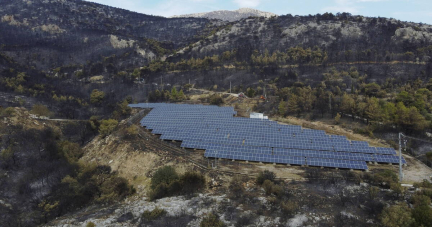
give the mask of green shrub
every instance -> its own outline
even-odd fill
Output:
[[[91,116],[89,120],[89,123],[92,130],[97,131],[98,131],[100,126],[99,117],[97,116]]]
[[[411,214],[410,210],[406,204],[402,205],[395,205],[385,208],[381,214],[380,217],[381,222],[383,226],[388,227],[409,227],[414,221],[414,220]]]
[[[246,92],[248,97],[253,98],[255,96],[256,92],[253,88],[247,88],[247,91]]]
[[[431,203],[431,199],[427,196],[420,193],[418,193],[414,194],[411,198],[411,202],[415,205],[414,206],[429,205]]]
[[[154,200],[168,196],[171,196],[179,194],[192,194],[201,190],[205,188],[205,180],[204,176],[198,173],[194,172],[187,172],[179,177],[175,170],[172,166],[165,166],[158,169],[153,176],[151,180],[151,190],[149,196],[150,200]]]
[[[216,214],[209,214],[208,216],[204,217],[200,224],[200,227],[224,227],[225,225],[219,218]]]
[[[272,194],[273,194],[278,197],[282,197],[284,194],[284,190],[282,186],[280,185],[278,185],[274,184],[272,188]]]
[[[139,134],[139,130],[137,126],[135,125],[131,125],[131,126],[125,129],[124,134],[124,138],[126,139],[130,139],[134,138]]]
[[[67,141],[63,141],[59,143],[58,146],[62,155],[68,162],[72,164],[78,162],[78,161],[82,156],[84,153],[79,144]]]
[[[411,213],[414,220],[414,226],[432,227],[432,208],[428,205],[430,204],[421,204],[413,209]]]
[[[88,222],[86,226],[87,227],[96,227],[96,224],[92,222]]]
[[[282,212],[287,216],[289,216],[286,218],[292,218],[298,209],[298,204],[296,202],[290,201],[285,201],[280,204]]]
[[[272,182],[275,180],[276,176],[277,175],[273,172],[267,170],[263,170],[265,171],[260,172],[257,177],[256,179],[256,183],[260,185],[262,185],[263,184],[265,180],[268,180]]]
[[[396,183],[392,182],[391,184],[390,182],[390,188],[393,192],[396,197],[397,197],[401,196],[404,192],[404,188],[402,187],[400,183]]]
[[[132,111],[132,108],[128,106],[128,102],[126,99],[122,102],[117,103],[116,108],[113,112],[112,116],[114,117],[112,118],[119,119],[123,117],[126,117],[130,115]]]
[[[151,188],[154,189],[160,184],[163,183],[167,185],[168,185],[172,182],[177,180],[179,177],[175,169],[171,166],[165,166],[156,170],[156,171],[153,175],[151,181]]]
[[[152,221],[157,219],[161,217],[166,215],[167,212],[163,209],[160,209],[156,207],[151,211],[147,210],[143,212],[142,217],[144,220],[148,221]]]
[[[125,178],[117,176],[114,175],[107,179],[103,182],[100,188],[100,190],[102,193],[98,201],[107,202],[114,201],[125,197],[131,194],[133,194],[134,190],[133,187],[128,185],[128,181]]]
[[[94,89],[91,94],[90,97],[90,102],[93,104],[100,105],[104,99],[105,97],[105,93],[102,91],[97,90],[99,89]]]
[[[414,187],[419,188],[432,188],[432,183],[425,179],[421,182],[419,183],[415,182],[417,183],[414,183]]]
[[[41,104],[35,104],[32,108],[31,113],[34,114],[38,116],[43,116],[50,117],[52,116],[52,112],[45,106]]]
[[[422,192],[422,194],[427,196],[432,199],[432,189],[423,189]]]
[[[334,121],[336,125],[340,123],[341,116],[338,112],[334,119]]]
[[[168,185],[167,190],[167,194],[168,196],[171,195],[179,194],[182,190],[183,187],[180,181],[178,180],[176,180],[172,182]]]
[[[15,114],[15,109],[12,107],[7,107],[7,108],[1,111],[1,116],[4,117],[13,117]]]
[[[118,176],[116,172],[111,172],[111,168],[108,166],[99,166],[89,163],[78,163],[77,166],[76,173],[67,176],[62,179],[60,185],[52,194],[52,201],[59,201],[58,212],[62,210],[69,211],[85,206],[90,203],[95,202],[99,202],[108,203],[120,200],[133,193],[134,191],[133,187],[128,185],[128,180]]]
[[[372,179],[373,183],[378,184],[384,183],[389,186],[392,184],[398,183],[398,176],[393,171],[389,170],[384,170],[384,171],[377,173],[374,176],[373,175],[371,181]]]
[[[284,191],[282,187],[273,183],[273,182],[267,179],[266,179],[262,185],[267,195],[275,194],[273,195],[280,197],[283,195]]]
[[[264,189],[267,195],[270,195],[271,194],[273,185],[274,185],[272,181],[266,179],[262,185],[262,186]]]
[[[222,105],[224,102],[223,98],[219,95],[215,94],[211,96],[210,99],[210,104],[213,105]]]
[[[168,186],[164,183],[160,183],[153,189],[149,192],[149,197],[151,201],[165,197],[169,195],[169,191]]]
[[[243,183],[240,177],[238,176],[236,176],[232,178],[229,185],[229,190],[228,197],[231,199],[242,199],[245,194],[245,189],[243,185]]]
[[[105,137],[111,134],[117,126],[118,125],[118,121],[113,119],[109,119],[107,120],[102,120],[100,125],[99,128],[99,132],[101,136],[101,137]]]
[[[187,172],[181,176],[180,179],[181,184],[183,193],[191,194],[201,190],[205,188],[205,184],[206,182],[204,176],[196,172]]]

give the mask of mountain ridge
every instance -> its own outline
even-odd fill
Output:
[[[266,17],[266,18],[274,16],[278,16],[279,15],[269,12],[262,11],[250,8],[241,8],[237,10],[220,10],[208,12],[197,13],[171,16],[170,18],[187,18],[191,17],[198,18],[217,19],[231,22],[250,17]]]

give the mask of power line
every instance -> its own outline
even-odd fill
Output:
[[[432,141],[430,141],[422,139],[409,136],[403,135],[405,137],[416,140],[428,143],[431,143],[432,145]]]

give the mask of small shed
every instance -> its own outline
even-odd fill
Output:
[[[250,114],[250,118],[264,119],[268,119],[268,116],[264,116],[264,114],[262,113],[251,112]]]

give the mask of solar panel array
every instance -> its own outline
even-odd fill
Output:
[[[355,169],[367,169],[366,162],[389,163],[399,163],[399,159],[394,149],[381,147],[370,147],[366,141],[350,141],[345,136],[333,135],[328,135],[322,130],[305,129],[300,126],[292,125],[283,125],[271,120],[234,117],[236,113],[232,107],[224,107],[201,105],[154,103],[142,103],[140,104],[131,104],[130,107],[141,108],[153,108],[141,121],[141,125],[151,130],[155,134],[160,134],[162,140],[171,140],[182,141],[181,147],[206,150],[204,156],[208,158],[218,158],[272,163]],[[403,165],[407,162],[403,159]]]

